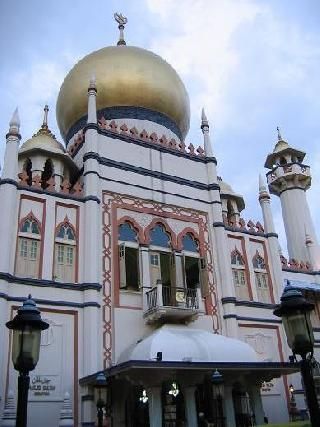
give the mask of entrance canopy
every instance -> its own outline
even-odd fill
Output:
[[[143,378],[147,375],[166,377],[174,372],[182,376],[195,376],[199,378],[200,374],[205,375],[209,374],[212,370],[217,369],[230,379],[241,376],[251,377],[259,381],[267,381],[285,374],[291,374],[299,371],[299,364],[295,363],[269,362],[260,362],[253,348],[245,342],[199,329],[195,329],[182,325],[167,325],[162,326],[124,351],[118,359],[118,364],[109,368],[104,372],[110,377],[115,376],[119,377],[128,375],[133,379]],[[94,385],[96,374],[80,379],[80,385]]]

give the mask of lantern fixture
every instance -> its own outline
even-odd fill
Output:
[[[211,378],[211,382],[213,386],[212,388],[213,394],[213,398],[216,399],[223,398],[224,394],[224,382],[223,375],[216,369],[212,375]]]
[[[310,312],[314,309],[314,305],[306,300],[300,291],[295,289],[291,286],[287,286],[284,291],[280,303],[273,312],[275,316],[282,318],[288,344],[293,353],[294,357],[299,354],[302,359],[300,362],[301,375],[302,375],[306,398],[310,415],[311,426],[316,427],[319,425],[320,413],[315,387],[312,370],[312,361],[314,342],[313,330],[310,318]]]
[[[105,374],[103,372],[99,372],[96,376],[94,386],[97,389],[98,393],[98,398],[96,406],[97,408],[97,415],[98,427],[103,427],[103,420],[105,403],[102,398],[101,393],[102,395],[102,389],[107,387],[107,382]]]
[[[180,391],[176,382],[172,382],[171,387],[171,388],[168,392],[169,395],[171,395],[176,398],[178,395]]]
[[[25,427],[27,422],[27,415],[28,393],[30,382],[29,371],[34,370],[39,359],[41,331],[49,328],[49,324],[41,319],[40,311],[37,307],[35,302],[30,295],[23,303],[22,307],[19,307],[17,314],[12,320],[6,323],[7,328],[13,331],[12,348],[12,359],[14,367],[19,372],[18,383],[18,398],[16,424],[17,427]]]
[[[314,340],[313,331],[310,318],[310,313],[314,308],[314,304],[307,302],[300,291],[295,289],[287,285],[281,298],[281,303],[274,311],[274,315],[282,318],[283,323],[285,330],[288,344],[294,355],[298,354],[304,359],[308,353],[313,353]]]
[[[146,404],[148,402],[148,398],[147,393],[145,389],[143,389],[142,392],[141,396],[139,397],[139,401],[143,403],[144,404]]]

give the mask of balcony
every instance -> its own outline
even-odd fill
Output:
[[[147,323],[152,323],[161,320],[182,320],[191,321],[195,319],[200,312],[200,303],[202,303],[200,287],[193,289],[189,288],[165,286],[159,281],[157,285],[145,293],[145,298],[144,317]]]

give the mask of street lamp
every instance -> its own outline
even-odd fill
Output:
[[[281,317],[283,322],[288,344],[292,351],[294,356],[300,355],[302,359],[300,363],[301,372],[305,389],[306,398],[309,410],[311,423],[312,427],[317,427],[319,424],[320,414],[315,387],[312,371],[312,365],[311,361],[313,354],[314,339],[310,316],[310,312],[314,309],[314,305],[306,301],[301,292],[288,285],[285,289],[281,298],[281,302],[273,312],[277,317]]]
[[[212,375],[211,378],[213,397],[213,398],[216,402],[216,418],[215,422],[219,425],[223,426],[224,424],[222,401],[224,394],[224,382],[223,375],[216,369]]]
[[[97,409],[97,413],[98,427],[103,427],[103,409],[105,405],[105,403],[102,398],[101,393],[102,389],[107,387],[107,381],[104,373],[102,372],[101,372],[97,374],[95,381],[95,387],[98,391]]]
[[[30,296],[23,302],[23,306],[19,307],[17,315],[10,321],[6,323],[8,329],[13,330],[12,351],[12,359],[14,367],[19,373],[18,382],[18,399],[17,408],[16,427],[26,427],[27,423],[27,415],[28,393],[29,385],[30,381],[29,372],[35,368],[39,359],[41,331],[49,328],[49,324],[41,319],[40,311]]]

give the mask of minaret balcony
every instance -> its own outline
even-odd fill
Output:
[[[296,177],[298,177],[300,182],[303,183],[302,187],[306,187],[304,185],[310,181],[311,176],[310,173],[310,168],[309,166],[297,163],[292,163],[290,164],[278,165],[271,171],[267,173],[267,181],[268,185],[271,185],[277,181],[283,181],[284,178],[287,181],[293,180]]]
[[[167,321],[180,320],[191,321],[195,319],[201,311],[200,304],[202,301],[200,287],[194,288],[196,289],[191,288],[167,286],[158,281],[158,284],[145,293],[144,304],[144,317],[147,323],[153,323],[159,321]]]

